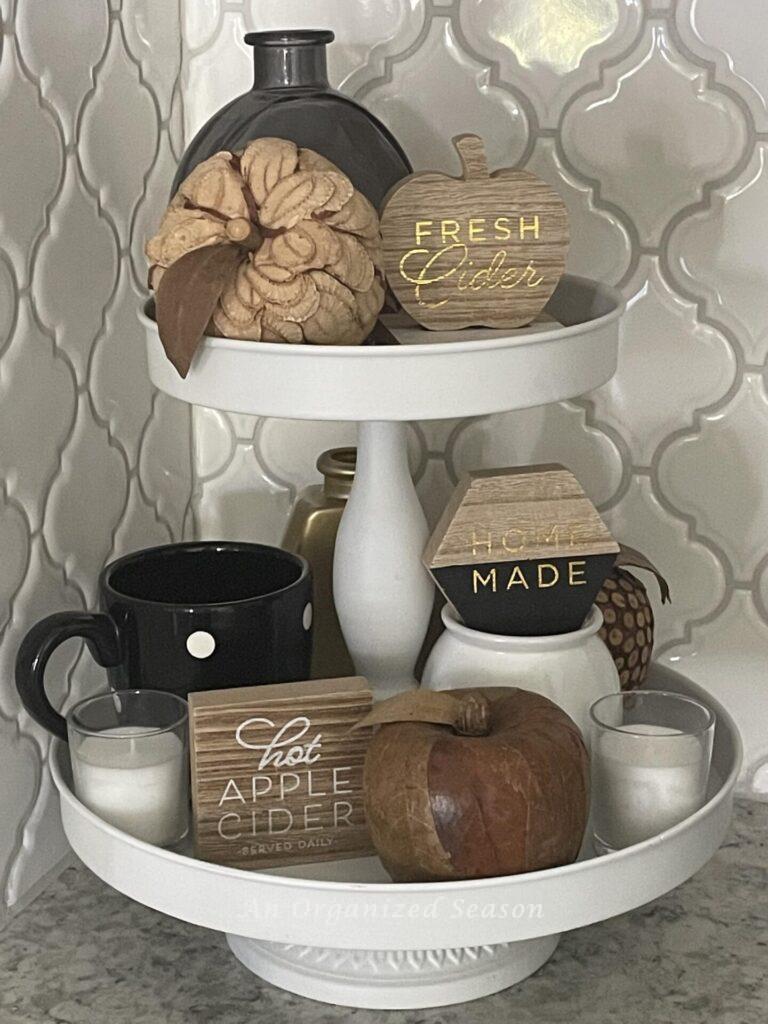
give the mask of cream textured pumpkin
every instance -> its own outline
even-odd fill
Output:
[[[336,166],[316,152],[279,138],[258,138],[239,153],[220,152],[195,167],[174,196],[155,235],[145,247],[150,263],[150,286],[156,290],[166,269],[187,253],[208,246],[230,243],[242,252],[221,292],[208,326],[209,333],[232,338],[318,344],[359,344],[368,336],[384,303],[384,290],[379,223],[375,209]]]

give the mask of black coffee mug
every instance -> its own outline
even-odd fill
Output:
[[[112,562],[102,571],[99,582],[100,613],[66,611],[52,614],[32,627],[21,644],[16,661],[16,685],[22,702],[32,718],[59,738],[66,740],[66,722],[49,703],[44,686],[44,670],[57,645],[72,637],[84,638],[96,662],[107,669],[111,688],[167,690],[183,697],[193,691],[309,679],[311,654],[312,586],[308,562],[299,556],[265,545],[213,541],[175,544],[138,551]]]

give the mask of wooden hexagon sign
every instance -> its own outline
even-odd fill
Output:
[[[416,173],[400,181],[386,197],[381,215],[385,267],[389,285],[407,312],[425,328],[450,330],[473,326],[512,328],[530,324],[548,301],[564,270],[569,239],[568,216],[564,201],[550,186],[529,172],[508,168],[489,173],[482,139],[474,135],[460,135],[453,139],[464,170],[459,179],[435,172]]]
[[[559,464],[471,472],[460,480],[424,552],[424,563],[467,627],[489,633],[526,636],[563,634],[581,627],[620,549],[572,472]]]

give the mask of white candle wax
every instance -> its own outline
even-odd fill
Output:
[[[178,841],[186,833],[188,817],[187,765],[184,746],[180,738],[172,732],[158,733],[147,727],[123,727],[104,730],[101,734],[83,737],[73,751],[73,769],[76,793],[84,804],[107,822],[139,839],[161,846]]]
[[[601,733],[593,749],[593,788],[594,830],[599,839],[611,848],[620,849],[654,836],[678,823],[698,809],[705,799],[708,770],[706,751],[699,737],[682,733],[676,729],[650,724],[627,725]]]

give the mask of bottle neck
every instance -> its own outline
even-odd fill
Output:
[[[356,448],[342,448],[325,451],[317,461],[317,467],[324,476],[323,488],[326,497],[337,500],[346,501],[349,497],[354,479],[356,460]]]
[[[262,42],[258,41],[258,36],[271,37],[272,33],[256,34],[246,38],[253,47],[254,71],[253,89],[298,88],[328,88],[326,49],[326,41],[308,41],[305,34],[281,33],[279,39],[267,38]]]

